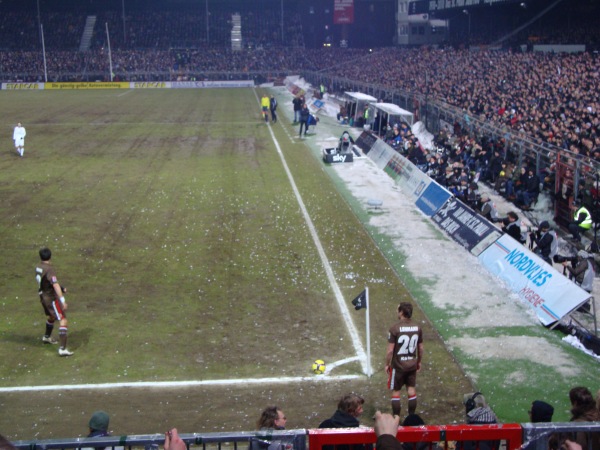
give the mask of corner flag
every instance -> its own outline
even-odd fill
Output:
[[[353,300],[352,299],[352,303],[355,307],[355,310],[359,310],[363,308],[367,309],[367,293],[366,289],[361,293]]]
[[[369,302],[369,291],[367,286],[352,302],[356,310],[365,309],[366,311],[366,330],[367,352],[367,375],[369,378],[372,374],[370,360],[371,360],[370,351],[370,324],[368,304]]]

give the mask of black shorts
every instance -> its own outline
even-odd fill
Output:
[[[416,382],[417,370],[407,371],[403,371],[396,369],[392,369],[389,374],[388,379],[388,388],[393,391],[400,391],[405,384],[407,387],[416,387]]]

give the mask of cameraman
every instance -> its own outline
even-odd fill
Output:
[[[569,265],[569,260],[562,261],[562,265],[566,268],[569,273],[569,278],[574,280],[574,282],[589,293],[593,292],[592,291],[595,274],[593,255],[581,249],[577,254],[577,261],[571,261],[571,265]]]
[[[505,218],[501,219],[502,224],[503,222],[502,231],[512,237],[516,240],[522,244],[526,244],[526,234],[524,235],[521,229],[521,224],[518,215],[514,212],[510,210]]]
[[[536,247],[533,251],[552,266],[552,257],[557,254],[558,248],[558,239],[555,231],[550,230],[550,226],[548,221],[542,221],[539,225],[539,227],[537,231],[530,234],[531,241],[535,243]]]

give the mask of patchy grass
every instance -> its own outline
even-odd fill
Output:
[[[8,135],[15,121],[22,121],[27,130],[25,159],[18,158],[7,148],[0,158],[0,238],[3,245],[0,338],[0,387],[141,381],[213,380],[245,377],[308,376],[311,362],[318,357],[332,362],[355,355],[320,259],[266,126],[261,122],[254,90],[207,90],[71,92],[2,92],[3,112],[2,127]],[[342,292],[349,301],[368,284],[370,288],[373,377],[349,382],[308,382],[288,385],[132,390],[59,391],[39,393],[8,393],[0,395],[1,408],[0,428],[11,439],[45,439],[85,434],[89,415],[98,408],[110,411],[113,434],[155,433],[176,425],[183,432],[250,430],[263,406],[276,402],[287,411],[289,428],[313,427],[332,413],[341,394],[354,389],[367,397],[365,424],[376,409],[389,409],[383,364],[387,329],[395,319],[395,305],[409,296],[404,283],[366,232],[317,159],[308,156],[303,145],[289,142],[278,125],[274,130]],[[460,394],[471,386],[422,312],[414,313],[425,329],[427,355],[419,378],[420,408],[427,423],[448,423],[461,419]],[[58,359],[55,347],[40,344],[45,322],[36,292],[33,269],[38,260],[37,250],[44,245],[51,247],[60,282],[68,287],[69,346],[76,354],[68,359]],[[353,311],[353,318],[364,343],[365,314]],[[353,363],[336,368],[335,374],[359,374],[360,365]]]

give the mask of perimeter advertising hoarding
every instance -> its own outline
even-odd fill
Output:
[[[39,90],[44,89],[44,83],[24,83],[18,82],[14,83],[10,82],[1,84],[1,89],[6,90]]]
[[[45,89],[68,90],[86,90],[109,89],[130,89],[130,82],[59,82],[57,83],[45,83]]]
[[[338,24],[350,24],[354,23],[354,0],[334,0],[334,12],[333,23],[337,25]]]
[[[568,278],[557,271],[528,249],[507,235],[503,235],[495,242],[479,255],[479,259],[486,269],[500,278],[527,304],[533,309],[543,325],[549,325],[561,319],[588,299],[590,294],[571,282]]]
[[[451,198],[445,205],[434,214],[432,218],[434,222],[454,240],[477,256],[498,239],[502,233],[491,223],[464,204],[455,198]]]
[[[385,171],[387,165],[389,161],[393,154],[389,152],[390,147],[382,141],[378,139],[373,145],[369,153],[368,152],[368,157],[375,163],[378,168]],[[396,178],[393,175],[392,178]]]
[[[364,154],[368,154],[371,149],[375,144],[378,140],[377,136],[365,131],[363,131],[360,136],[356,139],[355,144],[361,149]]]
[[[254,87],[254,80],[224,80],[222,81],[182,81],[170,82],[171,88],[175,88],[179,89],[184,88],[227,88],[250,87]]]
[[[386,173],[396,180],[397,184],[402,188],[403,192],[410,194],[415,201],[423,192],[425,187],[433,181],[429,177],[406,158],[390,148],[394,155],[389,161],[385,169],[384,169]]]
[[[427,184],[423,183],[419,186],[423,189],[417,189],[416,192],[422,191],[415,204],[422,212],[428,216],[434,215],[452,196],[450,192],[435,182],[432,181]]]
[[[430,177],[390,146],[378,138],[367,155],[375,163],[377,167],[385,171],[402,189],[405,194],[409,194],[423,212],[429,216],[443,205],[446,200],[452,195],[438,184],[437,189],[433,188],[429,191],[430,196],[426,197],[420,202],[418,201],[423,194],[431,184],[436,184]],[[432,200],[435,206],[431,204]]]

